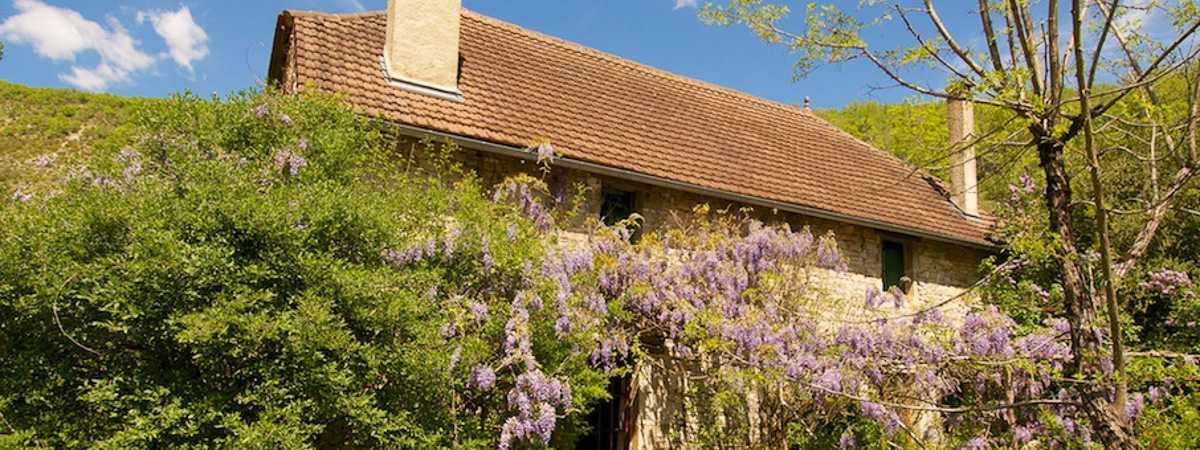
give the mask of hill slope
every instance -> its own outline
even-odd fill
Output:
[[[66,89],[32,88],[0,80],[0,193],[7,199],[17,188],[27,193],[48,189],[51,181],[66,175],[70,169],[89,157],[94,147],[121,145],[128,138],[129,122],[136,107],[153,99],[123,97],[105,94],[90,94]]]

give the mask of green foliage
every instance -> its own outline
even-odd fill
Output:
[[[886,104],[873,101],[853,102],[842,108],[816,110],[819,116],[859,139],[875,147],[892,153],[909,163],[946,182],[949,180],[950,150],[945,102],[909,100],[901,103]],[[985,138],[977,145],[978,187],[981,203],[985,210],[995,210],[1010,198],[1009,184],[1015,182],[1021,174],[1038,174],[1036,156],[1031,152],[1015,152],[997,151],[992,145],[1011,138],[1010,133],[1019,132],[1020,122],[1014,121],[1009,113],[993,107],[978,105],[976,109],[976,132]]]
[[[1147,406],[1140,420],[1140,441],[1145,448],[1160,449],[1191,449],[1200,448],[1200,393],[1195,388],[1200,379],[1200,364],[1182,364],[1177,360],[1158,358],[1141,358],[1132,360],[1129,368],[1130,386],[1133,391],[1153,389],[1161,394],[1161,398],[1143,398]]]
[[[502,391],[477,392],[465,387],[468,369],[486,359],[503,336],[503,322],[494,322],[452,346],[442,335],[441,327],[462,311],[446,298],[453,292],[491,292],[501,295],[522,282],[522,261],[537,260],[543,250],[527,219],[486,199],[472,179],[451,185],[419,172],[405,172],[406,164],[386,152],[386,136],[331,98],[278,96],[253,92],[218,101],[183,95],[166,101],[141,103],[128,126],[128,148],[94,147],[90,165],[29,200],[0,203],[0,409],[8,433],[0,435],[0,445],[59,448],[365,448],[494,447],[501,419]],[[539,359],[563,363],[544,370],[570,380],[577,391],[571,424],[602,391],[606,381],[585,364],[562,357],[566,344],[551,338],[553,319],[535,315],[530,325]],[[462,234],[454,254],[432,263],[400,267],[387,263],[380,254],[428,240],[430,232],[453,222]],[[495,267],[487,270],[476,263],[484,250],[494,255]],[[510,225],[525,230],[506,238]]]

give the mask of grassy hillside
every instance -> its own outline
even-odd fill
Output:
[[[36,88],[0,81],[0,192],[6,200],[17,189],[26,192],[39,192],[50,188],[51,181],[67,175],[72,167],[76,167],[91,154],[94,148],[122,145],[128,139],[129,121],[136,106],[151,100],[102,94],[92,94],[63,89]]]

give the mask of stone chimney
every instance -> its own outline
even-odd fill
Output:
[[[387,10],[387,28],[383,59],[384,70],[393,83],[399,87],[445,98],[462,99],[458,84],[461,0],[389,0]]]
[[[950,141],[953,152],[950,159],[950,178],[951,200],[966,214],[972,216],[979,216],[977,188],[976,160],[973,142],[976,138],[975,131],[973,103],[965,100],[949,99],[947,103],[947,115]]]

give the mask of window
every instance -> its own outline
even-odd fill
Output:
[[[907,286],[902,285],[902,279],[907,275],[906,266],[906,256],[904,244],[893,241],[882,241],[882,277],[884,291],[889,290],[893,287],[899,287],[904,290],[907,290]]]
[[[605,224],[610,226],[628,218],[636,211],[635,206],[636,196],[634,192],[605,188],[602,190],[601,219]]]

